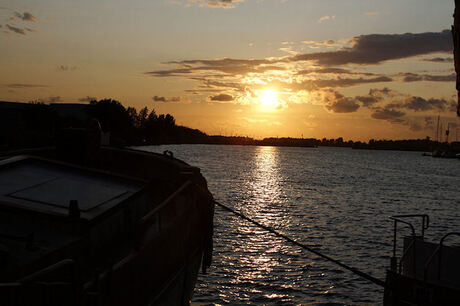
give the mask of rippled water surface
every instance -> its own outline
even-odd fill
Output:
[[[264,224],[307,244],[317,245],[318,250],[381,279],[385,278],[385,269],[389,266],[393,240],[393,226],[388,217],[395,214],[424,213],[431,215],[431,225],[427,232],[428,238],[438,241],[443,234],[450,230],[460,231],[460,161],[425,157],[416,152],[373,151],[338,148],[302,148],[196,145],[145,146],[141,149],[155,152],[172,151],[174,156],[200,168],[217,200]],[[200,275],[193,302],[207,304],[381,304],[384,292],[381,288],[303,250],[216,207],[213,264],[207,275]]]

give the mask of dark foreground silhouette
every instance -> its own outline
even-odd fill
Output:
[[[86,128],[64,128],[55,137],[55,146],[0,152],[0,258],[0,305],[31,306],[60,306],[189,305],[201,265],[203,272],[211,265],[214,203],[205,179],[200,173],[200,169],[189,165],[167,154],[159,154],[101,145],[103,135],[98,121],[90,118]],[[38,142],[48,139],[48,129],[55,129],[61,118],[47,106],[33,105],[19,113],[9,110],[12,119],[24,125],[18,130],[28,132],[27,137]],[[26,128],[31,121],[40,124],[40,129]],[[116,121],[106,121],[105,124],[113,124],[121,137],[125,131],[117,130]],[[89,109],[92,113],[99,111],[98,107],[107,106],[102,104]],[[113,117],[123,123],[119,113],[113,112]],[[49,121],[44,121],[37,114],[43,115]],[[10,129],[11,133],[17,135],[18,131]],[[109,101],[107,105],[120,106]],[[16,114],[25,117],[12,117]]]

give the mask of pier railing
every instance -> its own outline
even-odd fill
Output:
[[[425,231],[429,226],[429,216],[426,214],[409,214],[407,215],[397,215],[390,217],[394,222],[394,226],[393,255],[391,259],[391,270],[396,271],[398,270],[401,275],[402,271],[402,264],[408,255],[410,251],[412,251],[413,261],[413,272],[415,276],[416,270],[416,249],[415,244],[417,239],[423,240]],[[412,239],[409,245],[405,248],[403,253],[399,261],[399,265],[398,265],[396,253],[397,245],[397,236],[398,222],[408,226],[411,229]],[[414,218],[421,218],[421,235],[417,236],[414,226],[409,222],[404,219],[412,219]]]
[[[439,244],[435,250],[429,258],[424,267],[424,281],[426,282],[428,278],[428,274],[430,266],[434,262],[434,258],[438,257],[437,277],[436,281],[441,281],[441,277],[442,265],[443,261],[442,258],[442,254],[443,244],[445,239],[451,236],[460,236],[460,232],[450,232],[442,237],[439,243]]]
[[[455,236],[460,236],[460,232],[451,232],[444,235],[438,244],[424,241],[425,230],[429,227],[429,219],[428,215],[422,214],[416,214],[412,215],[401,215],[389,217],[394,221],[394,234],[393,255],[391,259],[391,271],[407,277],[414,278],[425,283],[429,282],[434,284],[458,282],[458,277],[453,277],[460,272],[460,269],[455,262],[458,257],[460,252],[457,248],[444,245],[446,239]],[[404,243],[403,252],[398,261],[397,254],[397,238],[398,224],[402,224],[410,229],[410,236],[404,237]],[[417,233],[413,224],[404,219],[421,218],[421,231]]]

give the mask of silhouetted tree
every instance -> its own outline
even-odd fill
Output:
[[[138,117],[138,122],[140,127],[144,128],[146,124],[148,115],[149,115],[149,111],[147,107],[143,107],[139,112]]]
[[[115,100],[109,99],[104,99],[99,101],[91,101],[90,104],[91,106],[89,110],[91,116],[97,118],[101,125],[102,131],[110,131],[118,136],[125,136],[131,126],[131,119],[129,114],[123,105],[119,102]]]
[[[166,114],[165,119],[164,119],[167,125],[172,126],[176,125],[175,124],[175,120],[173,116],[169,114]]]
[[[139,123],[137,111],[134,107],[128,107],[127,109],[127,113],[129,117],[131,127],[137,128],[139,127]]]

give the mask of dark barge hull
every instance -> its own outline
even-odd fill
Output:
[[[212,249],[212,223],[214,208],[212,196],[207,189],[207,185],[199,170],[169,156],[132,150],[101,147],[91,160],[81,158],[84,154],[75,150],[70,154],[53,148],[27,151],[28,155],[0,161],[0,180],[16,177],[19,185],[26,184],[20,175],[13,175],[16,168],[27,167],[39,169],[38,173],[56,172],[57,179],[16,190],[0,190],[0,223],[4,225],[0,229],[0,255],[2,259],[0,279],[0,305],[189,305],[200,266],[205,269],[210,265]],[[50,203],[32,198],[38,189],[50,191],[60,179],[79,179],[84,189],[87,185],[89,190],[99,187],[107,193],[115,192],[116,197],[107,196],[92,207],[86,208],[80,200],[80,209],[54,201],[61,200],[62,196],[51,196]],[[77,190],[73,197],[80,197]],[[25,231],[26,235],[14,235]]]
[[[430,283],[410,277],[388,270],[386,278],[386,286],[384,294],[384,305],[392,306],[393,305],[424,305],[428,306],[441,305],[459,305],[460,290]]]

